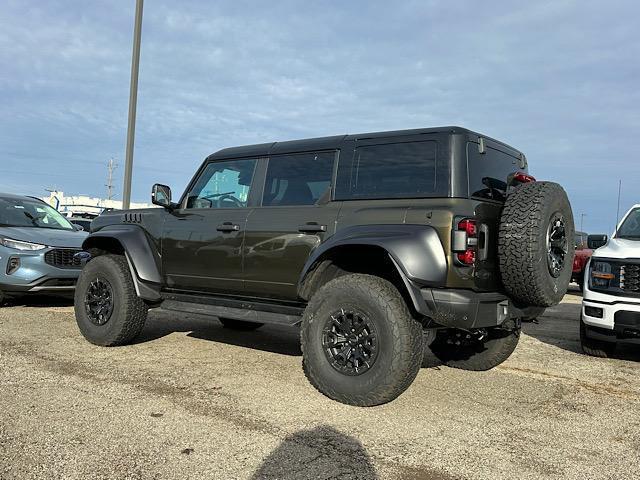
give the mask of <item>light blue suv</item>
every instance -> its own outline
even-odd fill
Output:
[[[56,210],[41,200],[34,198],[0,193],[0,304],[7,298],[30,293],[68,293],[73,291],[81,269],[82,259],[80,254],[82,243],[87,234],[72,224]]]

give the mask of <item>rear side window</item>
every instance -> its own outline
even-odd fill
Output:
[[[482,154],[478,153],[478,143],[468,142],[467,147],[468,178],[469,186],[469,195],[476,198],[489,199],[499,201],[504,201],[506,192],[507,182],[509,175],[517,171],[525,171],[527,170],[519,167],[520,163],[519,158],[490,147],[486,146],[486,153]]]
[[[320,152],[316,153],[281,155],[271,157],[268,162],[265,186],[262,202],[262,206],[291,206],[314,205],[330,189],[335,152]]]
[[[418,141],[416,142],[390,143],[357,147],[350,171],[349,182],[341,185],[336,193],[336,199],[411,198],[417,197],[430,196],[436,193],[436,171],[437,141]]]

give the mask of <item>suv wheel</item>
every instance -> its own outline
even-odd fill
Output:
[[[508,320],[502,326],[470,331],[455,329],[443,329],[438,331],[435,339],[430,346],[432,353],[444,364],[451,367],[467,370],[482,371],[491,369],[507,360],[515,349],[518,343],[521,329],[518,321]]]
[[[224,328],[227,328],[242,331],[248,331],[255,330],[259,328],[265,324],[262,323],[240,320],[225,318],[218,318]]]
[[[91,260],[83,269],[77,283],[74,302],[76,321],[81,332],[88,341],[97,345],[106,346],[116,346],[129,343],[141,332],[146,320],[148,308],[144,302],[137,296],[127,261],[122,255],[104,255]]]
[[[508,195],[501,215],[498,246],[499,264],[502,281],[510,297],[526,305],[546,307],[558,304],[566,292],[572,275],[574,226],[573,215],[566,193],[559,184],[551,182],[532,182],[520,186]]]
[[[423,354],[422,339],[422,327],[411,315],[404,300],[398,291],[390,282],[378,277],[360,274],[350,274],[330,281],[313,296],[303,315],[301,334],[304,372],[313,386],[323,394],[342,403],[360,406],[373,406],[386,403],[396,398],[410,386],[420,369]]]
[[[585,354],[596,357],[604,358],[608,358],[615,352],[616,346],[615,342],[602,341],[590,338],[587,335],[587,327],[581,316],[580,321],[580,342],[582,350]]]

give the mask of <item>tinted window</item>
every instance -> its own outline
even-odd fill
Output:
[[[349,182],[341,186],[340,191],[336,192],[336,198],[345,199],[374,198],[407,198],[429,196],[436,192],[436,165],[437,143],[433,141],[423,141],[363,146],[356,148],[355,154],[349,175]]]
[[[314,205],[322,195],[326,193],[330,186],[333,169],[333,164],[335,156],[334,152],[298,154],[274,156],[269,159],[262,205],[267,206],[300,205]]]
[[[210,163],[206,166],[188,194],[186,208],[242,208],[247,206],[248,195],[257,159],[241,159]]]
[[[486,153],[482,154],[478,153],[478,144],[470,142],[467,145],[467,151],[469,186],[469,192],[470,196],[501,201],[504,201],[508,177],[511,174],[517,171],[526,171],[526,169],[519,168],[519,159],[506,153],[490,147],[486,147]]]

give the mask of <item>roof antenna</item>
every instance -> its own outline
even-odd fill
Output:
[[[618,193],[617,206],[616,221],[614,233],[614,237],[617,235],[619,220],[620,207],[621,189],[621,180],[620,178],[619,183]]]

